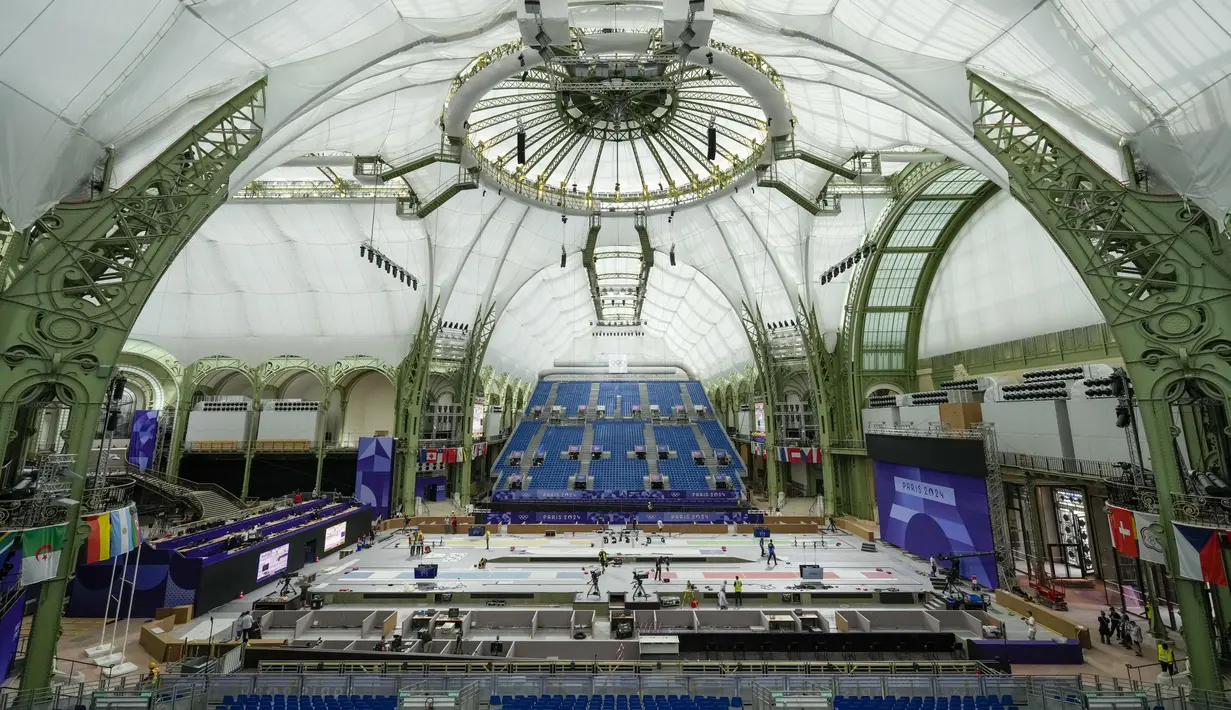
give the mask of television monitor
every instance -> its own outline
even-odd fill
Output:
[[[344,544],[346,539],[347,523],[342,522],[325,529],[325,535],[324,550],[328,552]]]
[[[287,543],[260,553],[258,561],[257,581],[265,579],[284,571],[288,567],[290,544]]]

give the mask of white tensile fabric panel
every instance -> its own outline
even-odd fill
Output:
[[[892,208],[893,202],[887,197],[866,197],[844,196],[842,213],[815,219],[808,240],[807,262],[809,267],[807,286],[814,304],[821,329],[826,332],[839,332],[844,324],[847,295],[851,282],[859,267],[848,270],[823,286],[820,282],[821,274],[849,255],[870,237],[885,211]]]
[[[959,231],[943,259],[929,293],[922,322],[919,349],[920,357],[929,357],[1102,322],[1104,318],[1074,267],[1033,217],[1012,197],[1000,192],[989,199]]]
[[[227,354],[255,364],[278,355],[295,354],[326,364],[346,355],[371,355],[395,362],[404,357],[421,316],[426,290],[415,291],[359,256],[358,246],[375,228],[377,248],[407,267],[426,262],[426,242],[418,223],[400,221],[386,209],[377,210],[374,223],[370,205],[350,203],[281,204],[232,202],[218,209],[175,260],[136,323],[131,336],[163,347],[186,363],[214,354]]]

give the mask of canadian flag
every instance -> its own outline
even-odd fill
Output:
[[[1139,553],[1135,522],[1133,511],[1109,505],[1109,520],[1112,543],[1116,550],[1127,556],[1138,557]]]
[[[436,449],[426,449],[426,458],[425,463],[432,464],[443,463],[440,454],[440,450]]]

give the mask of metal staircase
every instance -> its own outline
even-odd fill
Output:
[[[650,401],[648,391],[648,386],[646,382],[643,381],[638,383],[638,388],[639,392],[642,417],[648,420],[649,416]]]
[[[201,519],[241,517],[244,509],[236,497],[223,491],[182,479],[170,481],[153,472],[142,472],[131,468],[126,474],[132,477],[140,485],[170,500],[181,501],[196,511]]]
[[[679,385],[681,393],[683,404],[685,408],[685,413],[687,420],[692,421],[695,417],[694,408],[694,404],[685,383],[681,382]],[[698,429],[694,425],[694,430]]]
[[[552,383],[549,392],[548,396],[543,406],[543,410],[545,419],[549,415],[552,408],[555,404],[557,398],[559,382],[555,383]]]
[[[591,388],[587,405],[586,418],[592,420],[596,417],[596,409],[598,404],[599,386],[598,382],[592,382]],[[614,414],[608,411],[608,417]],[[583,451],[588,451],[588,449],[583,449]],[[591,427],[586,428],[591,430]]]
[[[583,428],[583,438],[581,443],[579,456],[580,466],[579,473],[588,476],[590,472],[591,452],[595,437],[595,431],[592,423],[587,423]],[[592,398],[596,397],[596,393],[592,393]]]
[[[647,455],[648,474],[659,474],[657,462],[657,446],[653,431],[653,427],[648,421],[644,425],[644,436]],[[644,382],[641,384],[643,396],[647,398]]]

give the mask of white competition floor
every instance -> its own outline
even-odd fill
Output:
[[[679,592],[689,581],[702,590],[717,590],[725,581],[729,587],[737,575],[743,581],[745,593],[783,592],[800,587],[799,564],[819,565],[824,571],[824,583],[833,593],[885,591],[917,592],[932,589],[929,581],[906,556],[895,550],[878,547],[878,552],[862,552],[858,539],[848,534],[806,535],[775,538],[778,565],[762,559],[759,540],[748,535],[725,536],[701,535],[652,536],[652,544],[644,545],[644,539],[604,544],[599,533],[552,538],[511,535],[493,536],[488,550],[483,539],[459,535],[435,536],[428,540],[429,554],[411,557],[404,535],[383,535],[374,548],[347,557],[335,566],[320,571],[311,591],[326,592],[505,591],[509,593],[587,591],[590,569],[598,565],[597,552],[605,550],[610,558],[625,557],[624,565],[609,565],[599,584],[604,593],[632,588],[632,569],[652,571],[655,557],[666,557],[662,582],[647,580],[647,591]],[[414,567],[424,562],[439,565],[436,579],[415,580]],[[486,570],[476,568],[481,558],[487,558]]]

